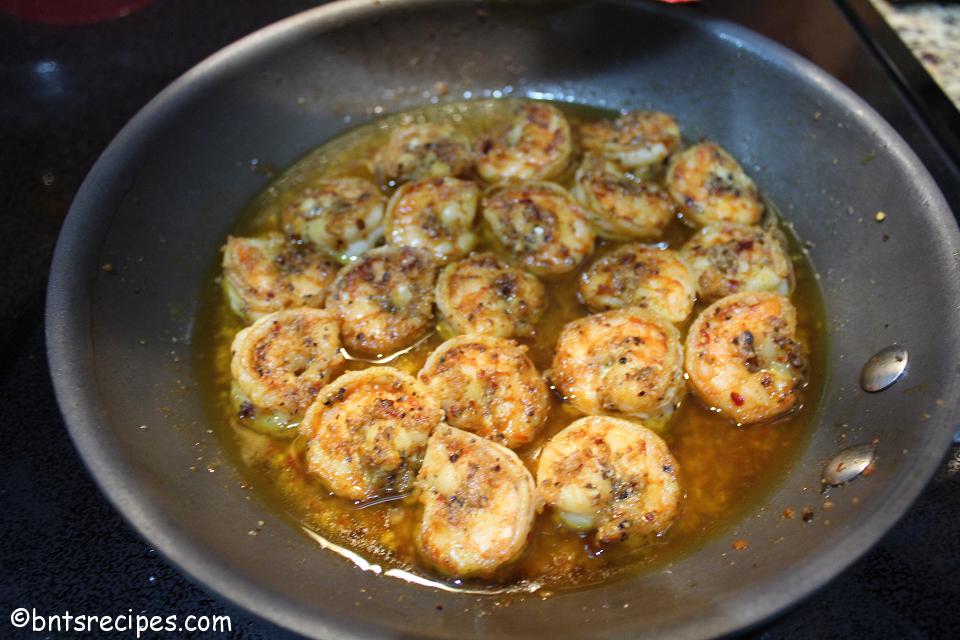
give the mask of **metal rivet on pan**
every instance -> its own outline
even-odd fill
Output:
[[[905,373],[908,362],[908,353],[904,348],[898,345],[891,345],[878,352],[867,361],[861,373],[860,382],[863,389],[868,392],[879,392],[891,386]]]
[[[853,480],[871,466],[875,458],[875,446],[869,444],[851,447],[841,451],[828,461],[823,470],[822,481],[825,487],[842,485]]]

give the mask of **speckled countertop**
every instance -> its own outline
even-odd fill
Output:
[[[886,0],[872,0],[883,16],[909,47],[956,105],[960,108],[960,3],[926,2],[894,5]]]

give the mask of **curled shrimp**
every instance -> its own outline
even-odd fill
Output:
[[[236,335],[231,347],[231,371],[241,423],[275,434],[295,424],[313,401],[320,389],[343,370],[345,361],[339,350],[339,325],[335,316],[327,311],[303,307],[279,311],[262,317]]]
[[[654,432],[636,423],[611,417],[586,417],[575,421],[548,441],[540,455],[537,473],[537,486],[546,503],[557,512],[562,522],[576,530],[593,531],[595,543],[602,544],[626,540],[631,536],[655,537],[664,534],[679,515],[683,493],[677,478],[678,466],[664,441]]]
[[[584,148],[615,161],[625,169],[642,169],[661,164],[680,143],[680,130],[677,121],[667,114],[658,112],[635,110],[621,116],[614,120],[601,120],[581,125],[579,129]]]
[[[681,208],[687,220],[699,226],[717,222],[734,222],[744,224],[757,224],[760,220],[764,209],[756,185],[739,164],[728,152],[714,142],[701,142],[671,157],[665,180],[668,191]]]
[[[587,214],[579,203],[564,189],[555,184],[542,182],[530,182],[505,185],[490,191],[482,200],[482,213],[494,236],[501,245],[512,252],[525,267],[537,275],[562,274],[575,269],[593,250],[595,236],[587,221]]]
[[[474,254],[443,269],[437,281],[436,300],[438,311],[454,331],[465,334],[482,334],[501,337],[527,337],[533,335],[536,323],[542,315],[547,303],[545,288],[536,276],[511,265],[494,254],[488,252]]]
[[[580,277],[580,292],[584,302],[594,310],[603,310],[628,307],[639,307],[658,313],[672,322],[682,322],[692,311],[696,296],[696,285],[692,274],[685,261],[677,252],[655,246],[638,244],[627,244],[595,261]]]
[[[479,188],[475,183],[447,177],[443,178],[431,178],[414,182],[407,182],[397,189],[388,205],[386,223],[386,235],[388,244],[395,246],[408,246],[426,249],[442,262],[466,256],[477,242],[474,226],[479,197]]]
[[[703,300],[712,300],[743,291],[767,291],[788,296],[793,289],[794,279],[792,264],[783,242],[775,230],[733,223],[715,223],[702,228],[682,247],[681,251],[696,278],[698,294]]]
[[[432,321],[434,288],[437,263],[424,249],[387,246],[372,250],[341,270],[331,288],[326,306],[341,319],[341,337],[346,347],[354,353],[379,356],[395,352],[412,344],[429,330]]]
[[[332,493],[354,500],[363,501],[386,495],[401,494],[411,490],[430,434],[442,420],[442,412],[435,398],[417,379],[391,367],[372,367],[344,374],[322,389],[301,422],[299,430],[306,442],[306,461],[308,471],[320,479]]]
[[[274,232],[258,238],[245,238],[229,236],[223,250],[223,284],[231,309],[243,319],[251,321],[273,312],[287,308],[305,306],[322,307],[326,293],[340,266],[307,246],[289,242],[279,233]]]
[[[796,310],[786,297],[766,292],[743,292],[719,300],[702,312],[690,328],[687,338],[685,366],[694,393],[705,403],[741,425],[772,419],[799,406],[807,375],[807,364],[803,347],[796,339]]]
[[[505,180],[545,180],[556,177],[568,166],[572,153],[572,138],[570,126],[562,112],[546,103],[529,102],[519,106],[509,128],[499,136],[482,140],[478,152],[477,169],[482,178],[490,183]]]
[[[657,239],[675,217],[675,205],[667,192],[655,182],[642,180],[622,172],[611,162],[595,155],[586,155],[577,171],[572,194],[585,205],[588,218],[601,237],[618,240]]]
[[[401,126],[393,130],[387,143],[376,152],[373,161],[374,172],[381,185],[392,186],[405,182],[430,178],[455,177],[464,175],[470,171],[473,165],[473,154],[469,140],[448,124],[425,123]]]
[[[382,240],[384,231],[383,226],[386,201],[375,184],[365,179],[354,177],[341,177],[318,182],[307,187],[296,201],[281,213],[281,222],[287,234],[301,238],[312,243],[339,261],[345,263],[359,256]]]
[[[418,376],[440,401],[449,424],[493,440],[511,448],[515,448],[531,442],[547,417],[550,405],[548,389],[536,368],[526,355],[527,349],[512,340],[482,335],[461,335],[444,342],[428,358]]]
[[[499,444],[450,426],[440,425],[430,438],[425,457],[416,481],[423,512],[416,534],[416,543],[422,557],[431,565],[446,575],[458,577],[489,576],[499,568],[520,556],[526,544],[536,514],[542,506],[532,476],[515,453]]]
[[[575,320],[565,325],[557,341],[552,367],[547,376],[568,402],[581,412],[592,415],[609,415],[647,420],[668,417],[678,405],[686,390],[682,369],[683,353],[679,332],[673,324],[660,316],[645,310],[633,307],[603,312]]]

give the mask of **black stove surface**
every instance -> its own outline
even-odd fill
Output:
[[[48,26],[0,14],[0,357],[0,406],[5,412],[0,425],[4,445],[0,450],[0,637],[57,637],[61,634],[18,632],[8,618],[20,606],[38,613],[186,615],[230,615],[233,632],[225,637],[258,639],[293,637],[195,585],[144,542],[104,499],[73,448],[56,407],[46,362],[41,318],[46,276],[57,233],[71,200],[99,153],[138,109],[176,77],[215,50],[260,27],[317,3],[300,0],[219,2],[215,0],[159,0],[124,18],[80,26]],[[902,521],[872,550],[837,579],[798,607],[750,633],[759,638],[826,638],[859,636],[899,638],[957,637],[960,616],[960,447],[955,446],[935,479]],[[960,211],[960,176],[952,159],[960,149],[947,145],[957,114],[931,98],[922,73],[895,65],[904,56],[864,0],[850,0],[841,5],[825,0],[706,2],[676,10],[707,12],[731,18],[786,45],[833,74],[873,105],[921,156],[956,211]],[[35,8],[38,0],[5,0],[0,7]]]

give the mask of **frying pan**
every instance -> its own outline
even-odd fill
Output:
[[[319,7],[257,32],[206,60],[161,93],[119,134],[91,171],[74,202],[58,243],[48,292],[47,341],[58,399],[77,448],[106,495],[137,529],[175,564],[209,588],[270,620],[309,636],[530,637],[705,637],[744,629],[802,599],[854,561],[905,512],[939,464],[958,422],[960,358],[958,232],[953,217],[927,172],[898,135],[848,89],[795,55],[741,27],[639,2],[490,3],[433,0],[347,1]],[[808,444],[762,504],[724,533],[668,567],[608,584],[542,596],[483,596],[438,590],[379,575],[377,566],[359,567],[322,548],[244,488],[210,431],[198,392],[191,329],[221,244],[243,206],[266,182],[251,166],[285,166],[344,128],[428,101],[438,80],[450,89],[440,100],[503,95],[570,100],[613,108],[652,107],[676,115],[688,140],[710,135],[738,157],[809,247],[824,295],[829,343],[825,391]],[[843,447],[877,441],[876,472],[820,495],[823,463]],[[896,342],[911,354],[907,377],[883,393],[867,394],[857,386],[861,367],[873,353]],[[787,508],[811,508],[809,521],[782,517]],[[749,541],[747,550],[732,551],[734,538]],[[266,523],[256,537],[248,534],[261,519]]]

